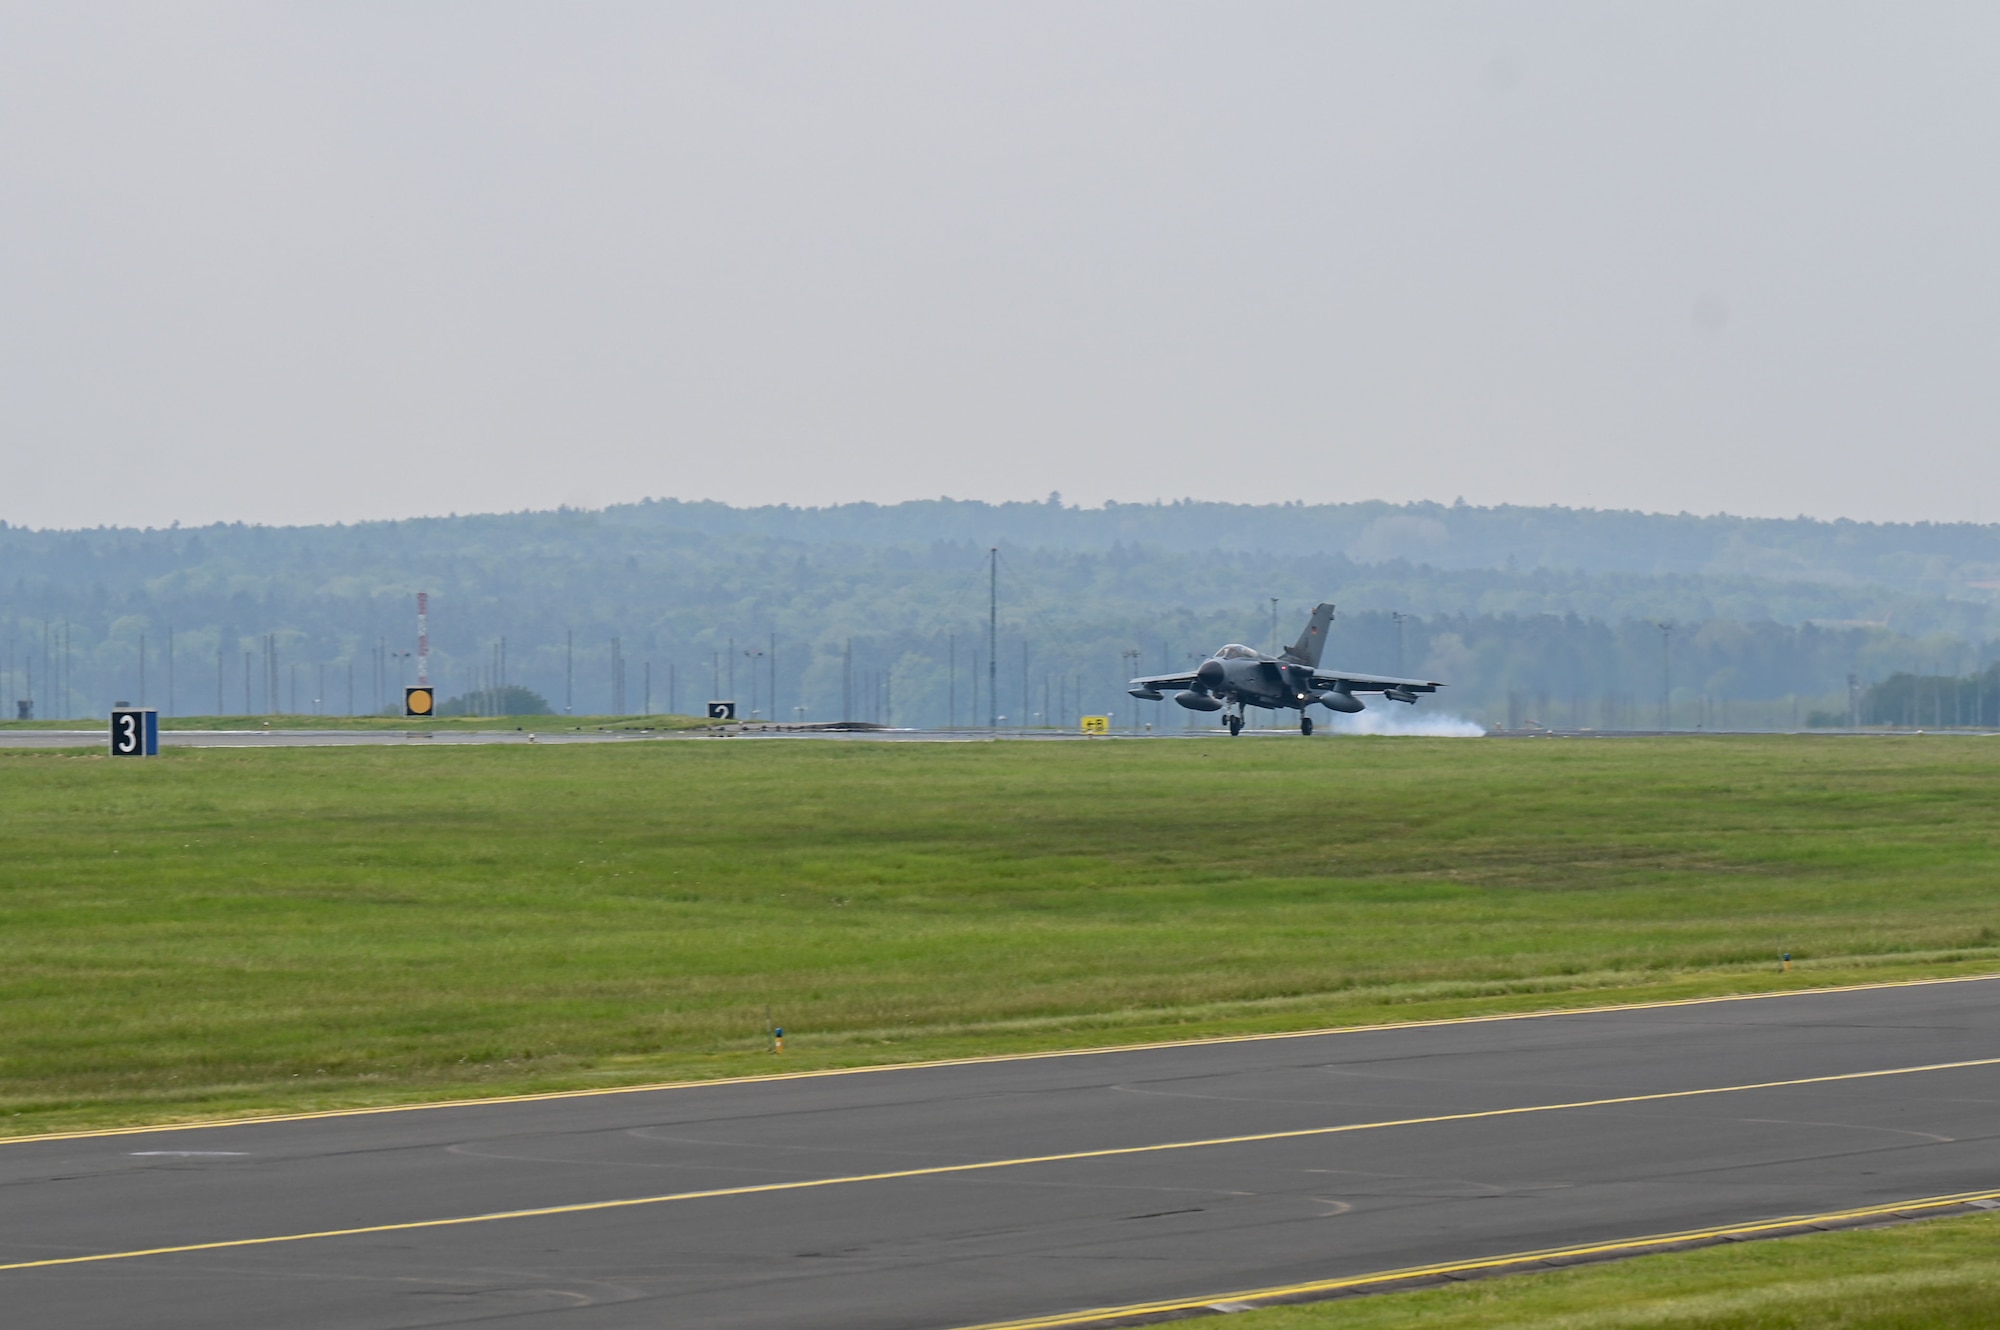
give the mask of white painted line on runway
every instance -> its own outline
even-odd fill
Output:
[[[1621,1003],[1259,1033],[956,1058],[629,1085],[309,1111],[295,1113],[91,1129],[0,1137],[0,1146],[323,1120],[349,1117],[556,1101],[970,1066],[1091,1057],[1129,1053],[1536,1020],[1807,997],[2000,980],[2000,974],[1984,973],[1971,975],[1863,982],[1845,985]]]
[[[1998,1066],[2000,1057],[1986,1058],[1726,1086],[1670,1091],[1369,1122],[924,1167],[863,1174],[759,1184],[327,1230],[231,1239],[133,1250],[40,1259],[0,1264],[0,1271],[34,1269],[230,1249],[637,1208],[677,1202],[808,1190],[865,1183],[966,1174],[1032,1166],[1350,1134],[1371,1131],[1657,1102]]]
[[[1505,1271],[1514,1266],[1526,1267],[1642,1254],[1671,1248],[1737,1239],[1775,1236],[1817,1228],[1860,1225],[1872,1219],[1919,1215],[1924,1211],[1964,1207],[1987,1209],[2000,1203],[2000,1191],[1980,1191],[1919,1198],[1850,1209],[1780,1217],[1736,1224],[1507,1254],[1478,1259],[1401,1268],[1353,1276],[1217,1294],[1104,1307],[969,1326],[958,1330],[1068,1330],[1143,1317],[1160,1317],[1188,1311],[1248,1311],[1277,1303],[1311,1300],[1375,1287]]]

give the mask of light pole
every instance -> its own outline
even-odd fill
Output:
[[[764,649],[748,648],[743,651],[743,655],[751,662],[750,676],[751,682],[752,706],[749,714],[753,717],[759,716],[759,709],[757,705],[759,686],[758,671],[755,664],[766,656]]]
[[[1396,646],[1396,669],[1399,676],[1405,675],[1404,639],[1403,624],[1410,616],[1400,612],[1392,612],[1391,617],[1394,625]]]
[[[997,709],[997,546],[989,549],[989,628],[988,655],[988,688],[989,728],[998,729],[1001,719]]]
[[[1142,653],[1138,648],[1127,648],[1122,653],[1126,668],[1126,674],[1128,678],[1135,677],[1139,659]],[[1138,721],[1137,708],[1135,707],[1133,714],[1134,730],[1138,729]]]
[[[1670,652],[1671,635],[1674,627],[1671,621],[1656,623],[1662,635],[1662,685],[1660,730],[1667,733],[1671,727]]]

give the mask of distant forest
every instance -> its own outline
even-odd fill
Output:
[[[1449,686],[1421,707],[1508,728],[1787,727],[1805,722],[1911,724],[1920,698],[1960,697],[1994,661],[2000,603],[2000,527],[1966,524],[1877,524],[1435,504],[1237,505],[1190,502],[1078,509],[1053,496],[1045,503],[928,502],[753,508],[654,499],[616,507],[303,527],[36,530],[0,525],[0,694],[40,716],[101,716],[114,700],[143,701],[178,714],[369,713],[394,705],[413,668],[415,592],[429,592],[434,683],[474,711],[504,687],[510,709],[534,694],[575,715],[699,710],[710,697],[732,697],[745,715],[917,725],[1074,722],[1080,714],[1111,712],[1117,723],[1206,724],[1172,706],[1125,697],[1126,676],[1187,665],[1226,641],[1289,641],[1313,601],[1341,607],[1328,657],[1352,668],[1426,675]],[[989,550],[997,548],[997,662],[988,662]]]

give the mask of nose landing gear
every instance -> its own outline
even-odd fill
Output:
[[[1314,728],[1314,723],[1312,718],[1308,715],[1302,715],[1300,723],[1300,730],[1302,735],[1308,737],[1312,735]]]

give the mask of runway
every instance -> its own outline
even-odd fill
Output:
[[[341,746],[405,746],[523,744],[531,742],[529,731],[409,730],[288,729],[162,730],[159,735],[161,748],[267,748]],[[108,748],[108,735],[105,727],[83,730],[0,729],[0,748]],[[647,731],[534,731],[533,743],[585,743],[626,742],[667,736]]]
[[[513,744],[586,744],[713,740],[962,743],[1025,740],[1043,742],[1101,742],[1103,738],[1186,738],[1211,732],[1164,731],[1157,733],[1121,731],[1103,737],[1053,730],[943,730],[885,729],[850,732],[750,725],[712,730],[576,729],[463,730],[445,729],[345,730],[341,729],[161,730],[161,748],[270,748],[346,746],[451,746]],[[107,728],[84,730],[0,729],[0,748],[108,748]]]
[[[11,1326],[142,1325],[153,1327],[655,1326],[931,1330],[1006,1322],[1058,1326],[1089,1309],[1192,1305],[1424,1266],[1956,1196],[2000,1196],[2000,979],[1981,979],[341,1115],[0,1143],[0,1291]]]

